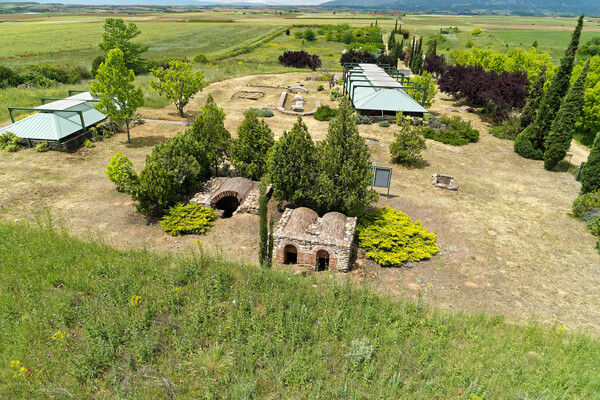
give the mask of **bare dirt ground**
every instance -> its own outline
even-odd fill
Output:
[[[436,234],[441,252],[430,260],[401,268],[381,268],[369,260],[359,259],[359,267],[350,274],[336,276],[340,279],[351,279],[372,287],[389,297],[400,298],[419,295],[430,304],[448,309],[505,314],[512,321],[537,320],[600,333],[600,257],[595,249],[595,240],[582,223],[567,216],[580,185],[570,174],[544,171],[542,162],[523,159],[512,151],[512,142],[500,140],[487,134],[488,127],[479,114],[466,113],[458,108],[462,104],[440,94],[432,111],[437,114],[448,112],[470,120],[481,132],[480,141],[459,148],[428,140],[422,167],[410,170],[395,164],[390,198],[381,195],[378,206],[389,205],[405,212]],[[242,215],[217,221],[206,236],[170,237],[135,211],[129,196],[119,193],[104,175],[105,164],[115,152],[122,152],[134,161],[136,169],[140,170],[153,145],[175,134],[184,127],[158,123],[147,123],[132,130],[132,144],[126,145],[124,133],[106,140],[92,149],[83,149],[74,154],[42,153],[26,150],[16,153],[0,153],[0,218],[7,220],[31,220],[48,210],[69,232],[82,237],[102,240],[121,248],[137,247],[187,254],[198,243],[231,259],[255,262],[257,252],[258,216]],[[237,78],[208,86],[187,108],[191,120],[210,92],[227,113],[226,124],[234,136],[244,110],[251,106],[262,107],[276,103],[280,89],[257,101],[230,98],[236,90],[247,90],[246,83],[277,85],[304,83],[309,89],[321,83],[305,80],[307,73]],[[389,165],[389,147],[396,127],[384,127],[359,125],[360,134],[369,139],[375,165]],[[452,174],[461,187],[456,193],[431,186],[432,173]],[[275,112],[275,116],[266,120],[278,138],[297,118]],[[321,140],[326,136],[327,124],[306,116],[305,120],[314,139]],[[161,110],[142,110],[146,118],[178,120],[175,109],[171,106]],[[327,105],[328,91],[310,94]]]

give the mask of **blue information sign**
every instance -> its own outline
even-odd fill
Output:
[[[387,196],[389,199],[389,191],[391,183],[392,168],[389,167],[373,166],[373,178],[372,187],[380,187],[387,188]]]

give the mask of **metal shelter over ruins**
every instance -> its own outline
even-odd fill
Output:
[[[89,92],[69,90],[69,97],[63,99],[53,98],[41,98],[42,105],[35,107],[8,107],[12,124],[0,129],[0,135],[10,132],[25,140],[28,147],[32,147],[41,142],[46,141],[52,148],[62,151],[70,151],[80,146],[85,140],[89,138],[88,129],[108,117],[94,108],[94,103],[99,100],[93,98]],[[16,122],[13,112],[15,110],[36,112]]]
[[[354,107],[363,114],[382,118],[395,116],[400,111],[407,115],[422,117],[428,112],[423,106],[426,94],[425,89],[410,84],[410,78],[403,73],[389,66],[381,66],[374,64],[344,64],[344,94],[348,96]],[[422,102],[418,102],[405,91],[417,91]]]

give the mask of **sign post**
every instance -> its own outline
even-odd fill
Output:
[[[389,198],[389,193],[391,182],[392,168],[390,167],[373,166],[373,176],[372,187],[378,187],[387,188],[387,198]]]

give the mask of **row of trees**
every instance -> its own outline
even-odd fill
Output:
[[[585,81],[589,64],[585,67],[577,81],[571,87],[570,82],[583,22],[583,14],[579,19],[568,46],[557,70],[548,87],[539,100],[531,100],[539,103],[533,122],[524,129],[516,138],[514,148],[517,153],[524,157],[534,159],[545,159],[545,168],[549,170],[555,167],[558,162],[563,159],[570,144],[583,102],[583,94],[585,86]]]
[[[266,176],[272,182],[276,198],[295,206],[304,205],[316,208],[319,213],[338,211],[353,216],[361,215],[377,199],[377,194],[368,188],[372,180],[370,154],[363,138],[359,136],[352,114],[353,110],[349,103],[341,102],[338,115],[330,124],[326,139],[318,144],[313,142],[306,126],[300,117],[289,132],[285,132],[280,140],[275,142],[273,133],[266,123],[250,109],[237,130],[237,139],[233,140],[224,125],[225,115],[210,95],[192,126],[186,131],[156,146],[146,160],[145,166],[138,176],[133,170],[131,162],[125,160],[123,169],[113,181],[136,200],[138,211],[150,215],[161,216],[169,207],[186,200],[200,189],[209,176],[217,173],[219,166],[226,158],[230,159],[238,175],[257,181]]]

